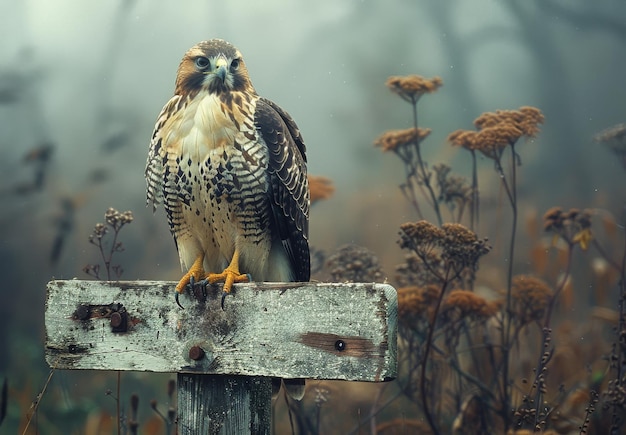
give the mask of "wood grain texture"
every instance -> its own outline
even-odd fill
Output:
[[[385,284],[270,283],[237,284],[226,300],[224,311],[220,307],[220,287],[209,288],[207,295],[181,296],[182,310],[173,301],[175,282],[138,281],[113,282],[69,280],[49,282],[46,309],[46,359],[52,368],[71,369],[124,370],[257,376],[269,377],[377,381],[395,378],[397,365],[396,358],[397,304],[395,288]]]
[[[207,434],[215,435],[262,434],[270,435],[271,425],[271,399],[272,387],[270,378],[265,378],[242,376],[226,376],[187,374],[178,374],[178,433],[182,435]]]

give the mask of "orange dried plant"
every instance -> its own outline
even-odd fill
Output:
[[[384,133],[377,138],[374,143],[375,146],[380,147],[383,152],[393,151],[398,152],[404,147],[416,144],[427,137],[431,133],[431,129],[425,128],[407,128],[409,129],[395,130],[391,130]]]
[[[327,199],[331,197],[335,191],[332,181],[328,177],[308,175],[308,179],[310,192],[310,199],[311,205],[318,201]]]
[[[390,90],[398,95],[404,100],[414,104],[418,101],[420,97],[426,93],[433,93],[443,85],[442,79],[438,76],[428,79],[418,75],[408,75],[406,76],[392,76],[387,79],[386,85]]]

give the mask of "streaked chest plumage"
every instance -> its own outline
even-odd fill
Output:
[[[269,223],[269,213],[267,168],[268,162],[267,148],[258,139],[253,119],[247,114],[253,114],[256,100],[248,100],[235,92],[228,101],[223,101],[217,96],[205,93],[197,95],[179,113],[164,140],[169,160],[168,165],[172,171],[176,171],[175,182],[179,200],[182,204],[182,216],[190,232],[198,238],[211,240],[213,245],[231,244],[235,235],[251,238],[267,234]]]

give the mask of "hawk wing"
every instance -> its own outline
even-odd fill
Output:
[[[163,133],[169,130],[165,127],[168,122],[174,121],[175,114],[180,112],[184,99],[179,95],[174,95],[163,108],[157,119],[151,139],[145,171],[147,190],[146,204],[152,206],[153,212],[159,204],[164,204],[167,214],[170,229],[174,237],[175,243],[177,242],[174,230],[176,224],[183,225],[181,206],[181,202],[188,202],[188,198],[181,192],[177,184],[178,168],[175,155],[168,153],[164,145],[165,138]]]
[[[269,193],[273,218],[272,223],[272,230],[279,234],[290,261],[296,281],[310,281],[310,258],[308,240],[309,205],[310,201],[306,167],[306,148],[297,126],[291,116],[274,103],[264,98],[259,98],[256,104],[255,119],[256,128],[268,149],[269,155],[268,169],[269,183]]]

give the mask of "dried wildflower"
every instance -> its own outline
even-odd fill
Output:
[[[320,200],[327,199],[331,197],[335,190],[331,180],[328,178],[321,176],[315,176],[309,175],[308,178],[310,193],[310,201],[311,205]]]
[[[425,220],[415,222],[408,222],[401,225],[400,239],[398,243],[402,249],[408,249],[417,251],[420,253],[425,253],[429,251],[434,247],[439,245],[444,236],[443,230]]]
[[[475,233],[463,225],[455,223],[445,223],[441,228],[444,233],[444,238],[442,242],[443,252],[441,257],[456,264],[458,269],[467,267],[471,270],[477,270],[479,258],[489,252],[491,248],[487,243],[487,239],[478,239]]]
[[[517,110],[498,110],[494,112],[485,112],[475,119],[474,124],[477,129],[481,130],[505,124],[508,124],[518,129],[525,136],[530,138],[536,136],[539,131],[538,125],[543,123],[545,119],[541,111],[534,107],[528,106],[524,106]]]
[[[538,125],[544,123],[545,117],[541,111],[537,108],[530,106],[523,106],[518,110],[523,116],[521,120],[519,121],[518,126],[526,137],[531,138],[535,138],[540,131]]]
[[[105,213],[105,219],[106,223],[112,227],[116,231],[120,229],[124,225],[133,221],[134,217],[131,211],[120,212],[113,208],[108,208]]]
[[[338,282],[382,282],[384,279],[384,274],[377,258],[374,253],[365,248],[351,244],[340,247],[334,254],[330,256],[327,262],[333,281]]]
[[[441,318],[449,322],[455,322],[465,318],[473,321],[484,322],[497,313],[499,309],[499,303],[486,301],[486,299],[469,290],[453,290],[443,300],[440,314]]]
[[[476,139],[477,131],[469,130],[456,130],[448,135],[447,140],[452,143],[452,145],[464,148],[468,150],[472,150],[476,149]]]
[[[409,222],[401,225],[400,238],[398,242],[401,248],[411,251],[413,255],[407,256],[407,262],[396,267],[397,278],[401,285],[422,285],[434,283],[442,284],[444,281],[468,288],[472,287],[479,258],[491,249],[486,240],[479,240],[473,232],[460,224],[445,224],[440,228],[424,220],[416,222]]]
[[[626,169],[626,123],[621,123],[607,129],[595,135],[594,140],[595,142],[604,144],[606,146],[616,155],[620,158],[625,169]]]
[[[459,208],[459,214],[461,214],[464,208],[472,199],[472,189],[465,178],[456,176],[450,174],[451,169],[448,165],[442,164],[438,164],[433,167],[439,192],[439,196],[438,200],[446,204],[452,210]]]
[[[543,217],[544,221],[544,230],[547,231],[555,229],[559,229],[563,227],[564,214],[560,207],[552,207],[545,213]]]
[[[395,271],[396,271],[395,278],[399,286],[427,285],[440,283],[439,277],[445,273],[445,263],[438,252],[431,252],[423,255],[420,259],[415,252],[411,252],[405,256],[405,262],[396,266]]]
[[[96,224],[92,233],[88,238],[89,242],[93,244],[97,244],[97,241],[101,240],[107,233],[109,228],[105,225],[101,223],[96,223]]]
[[[438,76],[428,79],[418,75],[410,75],[406,76],[392,76],[387,79],[386,85],[390,90],[398,95],[404,100],[414,104],[418,101],[420,97],[426,93],[430,93],[434,92],[443,85],[442,79]]]
[[[521,130],[514,125],[509,123],[503,123],[492,126],[483,128],[476,135],[474,145],[475,149],[479,151],[489,158],[494,159],[499,159],[503,151],[506,147],[515,143],[523,134]]]
[[[399,320],[406,325],[414,324],[416,320],[429,318],[433,312],[440,294],[440,288],[436,285],[428,285],[423,287],[415,286],[405,287],[399,288],[397,292],[398,298],[398,312]]]
[[[386,83],[390,90],[398,95],[413,106],[413,125],[410,129],[388,131],[376,139],[375,145],[381,148],[383,152],[392,151],[401,159],[405,167],[406,180],[400,186],[402,193],[415,209],[419,218],[423,218],[418,193],[419,192],[425,195],[429,205],[433,207],[439,224],[443,223],[441,213],[431,180],[432,174],[422,157],[420,142],[430,134],[430,129],[422,129],[418,127],[417,103],[422,94],[436,91],[442,84],[441,78],[437,77],[430,79],[415,75],[397,76],[389,77]]]
[[[544,123],[544,116],[539,109],[528,106],[524,106],[517,110],[499,110],[495,112],[485,112],[475,119],[474,124],[479,131],[473,136],[465,137],[462,130],[449,135],[449,140],[456,145],[479,150],[489,158],[498,159],[506,146],[512,145],[521,137],[534,138],[539,132],[539,124]]]
[[[552,289],[542,280],[538,278],[526,275],[517,275],[512,278],[511,296],[512,306],[511,304],[512,315],[521,325],[525,325],[534,321],[541,321],[544,316],[551,297],[553,293]]]
[[[570,246],[578,244],[583,250],[587,250],[594,238],[591,229],[591,223],[592,211],[588,209],[581,210],[573,208],[568,211],[564,211],[558,207],[553,207],[544,214],[544,230],[553,232],[556,238],[561,238]]]
[[[124,251],[123,243],[117,241],[119,233],[123,226],[132,222],[134,218],[131,211],[120,212],[113,208],[108,208],[104,215],[106,224],[97,223],[89,237],[89,242],[97,247],[106,269],[107,279],[110,280],[112,276],[113,271],[117,279],[122,275],[123,271],[122,266],[112,264],[112,260],[114,253]],[[99,275],[100,266],[88,264],[83,269],[84,272],[95,277],[97,279],[101,279]],[[109,230],[113,230],[112,242],[105,241],[105,237]]]
[[[401,148],[421,142],[424,139],[431,133],[431,129],[413,128],[407,128],[409,129],[397,130],[391,130],[384,133],[377,138],[374,143],[375,146],[380,147],[383,152],[391,151],[400,152]]]

